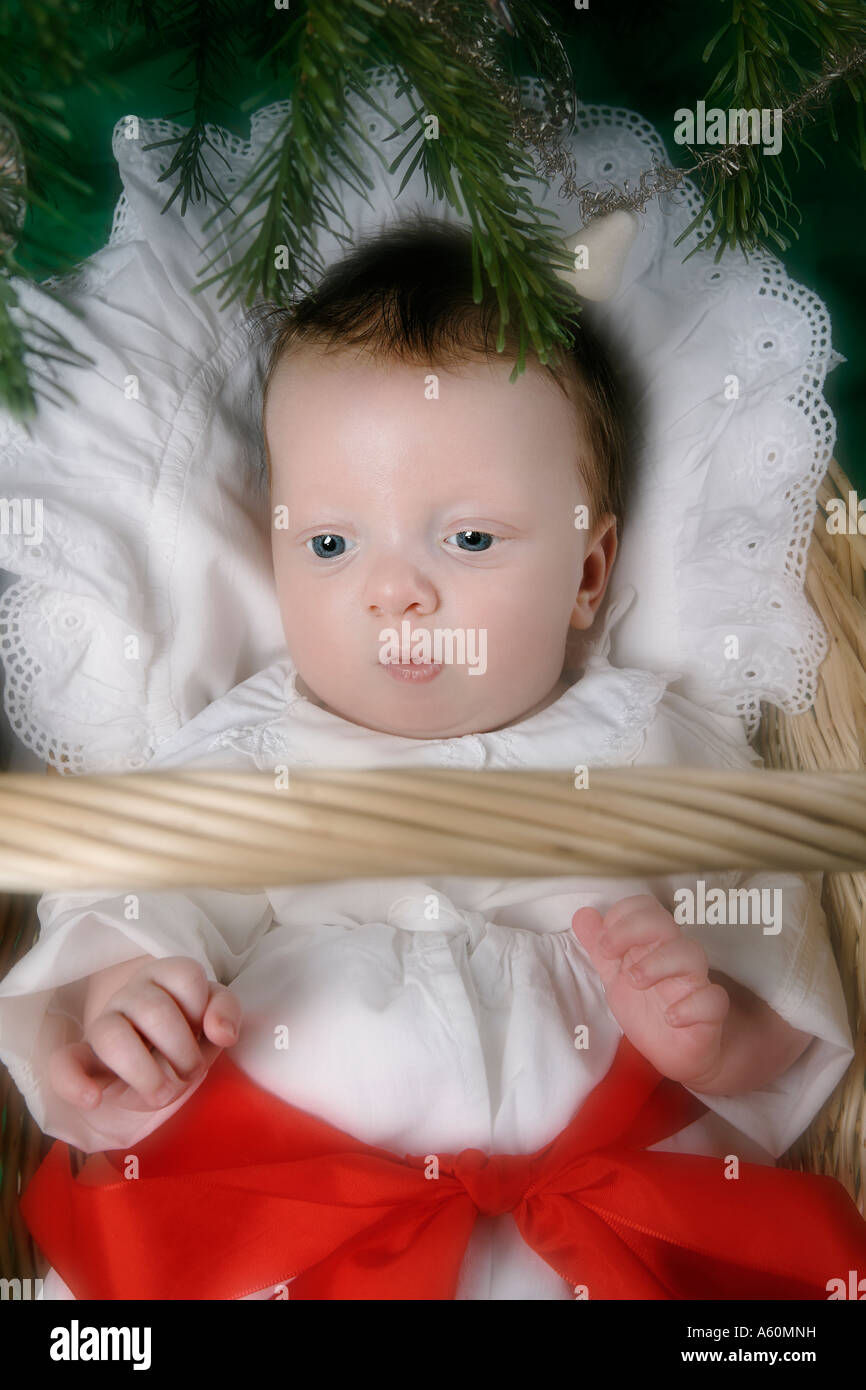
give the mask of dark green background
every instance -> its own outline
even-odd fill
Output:
[[[866,454],[859,446],[866,430],[866,355],[860,319],[866,300],[866,272],[863,255],[866,176],[847,149],[818,128],[811,136],[827,167],[806,151],[791,186],[803,219],[799,238],[783,256],[791,276],[819,294],[831,314],[834,347],[848,359],[827,378],[826,395],[838,421],[836,456],[857,488],[866,492]],[[673,152],[673,112],[680,106],[693,106],[709,85],[709,71],[701,63],[702,48],[729,10],[728,0],[673,0],[618,4],[591,0],[589,11],[577,12],[568,0],[559,0],[560,32],[573,66],[576,90],[582,101],[626,106],[651,120]],[[122,115],[165,116],[188,124],[188,96],[171,77],[184,55],[176,52],[156,57],[140,30],[119,50],[119,29],[93,23],[86,32],[85,46],[94,76],[106,69],[124,91],[97,95],[81,87],[65,89],[67,120],[75,138],[63,154],[69,168],[93,188],[93,198],[73,197],[62,190],[55,196],[56,206],[72,220],[72,227],[60,229],[33,208],[26,225],[49,243],[54,263],[38,262],[26,236],[18,251],[20,262],[39,278],[86,257],[106,243],[121,186],[110,144],[112,127]],[[249,68],[225,94],[228,103],[210,117],[244,137],[249,135],[249,119],[230,106],[256,94],[256,106],[290,95],[285,86],[268,85]]]

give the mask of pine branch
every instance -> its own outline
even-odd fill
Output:
[[[33,0],[13,15],[0,8],[0,87],[3,115],[14,124],[20,151],[20,164],[6,169],[0,182],[0,407],[22,421],[33,417],[37,406],[32,381],[50,381],[38,368],[25,369],[27,356],[42,362],[61,359],[40,345],[46,342],[63,348],[79,366],[90,360],[36,315],[22,310],[11,277],[30,278],[14,257],[12,249],[19,237],[18,209],[36,206],[58,227],[75,228],[48,198],[48,191],[61,187],[92,198],[93,190],[67,170],[67,157],[59,146],[71,143],[72,135],[64,119],[64,104],[60,94],[43,90],[43,84],[62,86],[77,82],[89,85],[76,31],[81,14],[75,0]],[[29,247],[40,244],[31,235]]]
[[[856,53],[866,48],[866,10],[861,0],[800,0],[805,12],[804,26],[817,49],[827,52],[825,69],[831,71],[845,67]],[[845,77],[845,85],[854,104],[855,132],[852,148],[855,158],[862,169],[866,170],[866,128],[864,124],[864,108],[866,104],[866,68],[862,67]],[[810,102],[795,112],[796,119],[801,122],[824,97],[825,93],[816,89]],[[834,112],[831,104],[828,109],[833,139],[838,139]]]
[[[373,185],[360,160],[356,140],[375,148],[347,105],[347,95],[363,84],[365,69],[360,56],[370,36],[363,17],[357,25],[341,23],[346,8],[336,0],[318,0],[314,7],[305,7],[261,60],[285,71],[294,91],[290,112],[234,195],[237,205],[249,188],[247,203],[236,213],[238,233],[204,268],[212,266],[257,228],[251,244],[232,266],[196,285],[196,292],[219,280],[230,304],[243,293],[250,304],[259,291],[265,298],[288,303],[297,287],[310,288],[325,268],[315,245],[315,228],[329,229],[334,215],[345,224],[347,232],[334,225],[331,230],[348,245],[350,228],[339,207],[341,179],[365,196]],[[286,248],[286,264],[277,264],[277,252]],[[256,221],[251,214],[263,203],[265,209]],[[219,229],[208,245],[224,236]]]
[[[433,29],[419,30],[409,14],[395,5],[388,5],[381,32],[393,51],[400,54],[401,67],[420,98],[419,131],[390,166],[393,173],[409,151],[420,132],[424,112],[437,115],[438,139],[421,139],[415,158],[423,161],[425,184],[463,216],[463,209],[450,172],[455,171],[487,279],[496,290],[499,309],[498,351],[502,350],[513,301],[520,315],[520,349],[512,380],[524,370],[527,335],[542,363],[547,361],[554,344],[570,341],[555,320],[561,306],[574,307],[574,299],[552,273],[552,265],[571,269],[555,224],[536,207],[526,187],[516,187],[518,180],[540,182],[527,152],[513,141],[511,118],[492,83],[479,82],[478,72],[460,61],[443,38]],[[520,26],[520,9],[514,5],[514,22]],[[479,5],[478,23],[483,18]]]
[[[179,171],[180,177],[162,211],[166,212],[178,195],[182,192],[181,215],[185,213],[189,201],[207,200],[209,194],[224,206],[230,203],[206,161],[204,151],[210,148],[229,169],[228,161],[207,134],[208,119],[224,102],[221,93],[237,70],[236,55],[230,32],[231,12],[225,0],[181,0],[175,7],[174,23],[184,37],[184,57],[171,76],[175,77],[190,70],[190,79],[178,90],[190,92],[190,105],[169,114],[168,120],[192,112],[191,122],[182,135],[142,146],[144,151],[174,145],[178,147],[168,167],[160,176],[160,182],[168,180]],[[152,14],[149,22],[156,24],[156,15]]]
[[[400,90],[420,98],[413,117],[400,128],[386,110],[379,111],[392,128],[390,139],[414,126],[410,138],[388,168],[393,175],[411,152],[399,192],[420,163],[427,187],[462,215],[464,201],[489,282],[496,288],[500,314],[499,348],[514,305],[521,317],[517,375],[525,369],[525,349],[530,341],[543,362],[554,343],[570,341],[556,321],[560,307],[574,308],[574,299],[553,272],[553,266],[571,268],[553,219],[544,219],[526,189],[509,186],[521,179],[539,181],[528,155],[512,139],[512,118],[494,84],[467,62],[434,24],[420,25],[415,7],[403,9],[398,0],[355,0],[354,11],[347,13],[346,0],[316,0],[261,59],[279,69],[281,56],[295,44],[297,54],[287,72],[293,83],[292,111],[235,196],[253,190],[238,217],[239,230],[229,249],[257,228],[255,238],[234,264],[198,284],[197,291],[220,280],[229,303],[245,292],[248,304],[259,290],[266,299],[288,301],[299,288],[310,288],[322,268],[313,240],[316,227],[329,228],[341,239],[349,241],[333,218],[341,219],[338,178],[348,181],[363,198],[372,185],[359,157],[358,140],[384,162],[382,150],[370,140],[345,98],[351,93],[370,101],[369,70],[374,61],[399,68],[405,78]],[[478,24],[487,17],[486,0],[467,0],[461,12],[464,22]],[[438,118],[438,139],[427,139],[427,114]],[[274,252],[285,246],[286,264],[278,267]],[[208,270],[226,254],[225,247],[207,265]],[[264,210],[255,223],[251,215],[264,202]]]
[[[709,249],[717,242],[716,262],[728,247],[740,246],[744,251],[753,250],[767,237],[783,248],[787,245],[778,228],[788,225],[785,218],[788,205],[779,175],[781,154],[774,156],[772,173],[759,146],[725,147],[725,157],[703,163],[705,199],[702,209],[683,236],[702,223],[708,211],[714,217],[710,231],[701,237],[694,250]],[[725,36],[728,56],[708,88],[704,99],[708,108],[774,110],[781,109],[790,54],[785,21],[759,0],[733,0],[731,21],[716,33],[702,56],[705,63]],[[759,181],[763,185],[760,199],[756,194]]]
[[[368,200],[370,155],[406,181],[419,168],[426,185],[471,223],[475,295],[479,299],[484,277],[497,291],[500,348],[512,313],[519,319],[519,374],[530,342],[543,362],[554,345],[570,338],[557,321],[561,309],[574,313],[574,298],[553,271],[571,268],[553,218],[536,206],[527,186],[539,180],[529,150],[537,151],[546,180],[568,163],[555,138],[574,108],[573,78],[543,0],[361,0],[293,0],[291,14],[252,0],[27,0],[12,19],[0,9],[0,110],[17,128],[27,177],[23,198],[58,227],[74,225],[50,201],[60,186],[79,198],[93,193],[68,170],[64,147],[71,141],[58,88],[73,82],[92,91],[119,90],[111,75],[81,56],[84,27],[104,23],[114,53],[143,28],[149,55],[181,50],[180,78],[190,124],[182,134],[146,147],[173,146],[173,158],[162,174],[169,196],[166,204],[214,201],[211,274],[194,292],[221,281],[220,295],[287,301],[313,285],[324,269],[315,238],[322,229],[351,245],[351,230],[340,202],[344,184]],[[832,138],[838,138],[835,99],[851,118],[856,159],[866,169],[866,28],[862,0],[728,0],[728,17],[705,47],[704,63],[715,55],[721,64],[705,99],[728,109],[784,110],[786,157],[798,168],[804,126],[826,111]],[[710,229],[698,246],[754,248],[761,239],[785,248],[797,218],[785,161],[741,143],[697,155],[692,169],[652,168],[635,191],[592,193],[565,185],[579,199],[582,219],[619,206],[640,206],[695,171],[705,191],[704,207],[684,236],[710,215]],[[286,118],[238,191],[221,186],[221,151],[210,124],[240,63],[292,85]],[[75,350],[20,312],[8,276],[23,273],[8,250],[0,252],[0,405],[26,411],[34,406],[22,363],[39,342],[47,362]],[[408,122],[378,110],[391,135],[372,141],[352,105],[355,97],[377,107],[368,78],[375,64],[397,69],[415,107]],[[544,125],[520,107],[517,85],[505,64],[521,44],[548,92],[551,117]],[[0,172],[0,246],[12,247],[19,234],[16,203],[23,196],[13,171]],[[42,244],[24,223],[28,254]],[[427,138],[430,115],[439,121],[438,138]],[[234,264],[218,268],[237,247]],[[240,110],[260,104],[253,94]]]
[[[144,40],[142,57],[152,57],[154,48],[158,47],[169,52],[174,46],[174,30],[178,22],[177,7],[172,0],[83,0],[85,12],[96,21],[106,24],[115,36],[119,33],[119,41],[116,52],[124,52],[128,60],[135,61],[134,36],[137,30],[144,29]]]
[[[45,90],[43,84],[48,79],[52,85],[60,87],[85,80],[85,63],[79,51],[75,29],[79,14],[75,0],[33,0],[17,16],[0,9],[0,114],[13,121],[23,153],[28,176],[28,187],[44,198],[50,185],[64,185],[79,191],[83,186],[68,173],[66,153],[59,148],[72,142],[72,135],[63,117],[64,103],[58,92]],[[0,220],[0,232],[5,237],[14,230]],[[49,214],[52,208],[45,199],[45,209]]]
[[[843,74],[857,105],[858,146],[861,164],[866,168],[866,135],[863,128],[863,100],[866,95],[866,70],[862,52],[866,39],[866,24],[861,0],[779,0],[780,10],[757,0],[732,0],[731,17],[713,36],[703,53],[705,63],[715,50],[727,47],[728,55],[706,92],[705,105],[731,110],[782,111],[783,151],[767,158],[756,145],[728,145],[711,155],[696,155],[696,168],[705,192],[703,207],[678,239],[679,243],[712,215],[711,228],[699,238],[690,255],[719,243],[714,260],[718,261],[726,249],[738,246],[746,253],[769,239],[784,251],[797,233],[787,214],[800,217],[793,206],[784,160],[790,157],[799,168],[798,142],[803,143],[802,126],[827,99],[832,86]],[[825,59],[821,68],[803,67],[793,52],[789,36],[798,34]],[[794,78],[802,93],[792,101],[787,94]]]
[[[4,273],[0,278],[0,381],[3,385],[3,407],[19,422],[25,422],[35,414],[34,381],[42,383],[41,395],[59,403],[62,396],[75,405],[75,396],[42,367],[50,362],[82,368],[95,362],[89,354],[82,353],[68,338],[52,325],[22,306],[9,275]],[[64,300],[55,292],[50,296],[62,303],[64,308],[79,318],[83,318],[83,312]],[[28,370],[25,366],[25,354],[35,357],[37,363]],[[19,324],[10,313],[14,308]],[[17,268],[10,255],[13,273]]]

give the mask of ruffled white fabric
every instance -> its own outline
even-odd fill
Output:
[[[56,1099],[46,1081],[50,1050],[81,1035],[85,978],[94,971],[141,954],[192,956],[212,979],[233,985],[245,1017],[232,1057],[257,1084],[367,1141],[399,1152],[532,1151],[557,1135],[611,1065],[621,1033],[608,1009],[599,977],[570,927],[574,911],[587,904],[604,912],[623,897],[649,892],[671,909],[676,888],[696,887],[696,875],[653,878],[362,879],[239,892],[205,890],[108,897],[97,893],[47,894],[39,901],[40,941],[0,984],[0,1055],[41,1128],[85,1150],[132,1146],[176,1111],[178,1102],[157,1113],[83,1112]],[[448,739],[408,740],[353,725],[302,696],[291,663],[281,659],[213,704],[156,753],[153,767],[239,768],[310,765],[572,768],[576,765],[671,763],[753,769],[758,762],[738,719],[711,714],[673,691],[655,674],[612,667],[607,657],[613,626],[628,610],[623,602],[612,608],[584,677],[547,708],[512,728]],[[740,1096],[702,1096],[709,1113],[655,1148],[769,1162],[793,1142],[837,1084],[853,1054],[844,1000],[822,913],[806,881],[791,874],[702,874],[708,887],[781,889],[784,908],[781,931],[769,935],[758,925],[683,927],[704,946],[711,965],[750,989],[813,1041],[791,1068],[768,1086]],[[522,1241],[510,1217],[478,1220],[460,1276],[459,1299],[566,1299],[572,1292]],[[70,1296],[53,1272],[45,1296]],[[288,1050],[274,1049],[275,1028],[288,1028]],[[589,1028],[589,1047],[577,1047],[576,1029]]]
[[[47,318],[95,359],[92,369],[51,369],[79,401],[75,409],[43,402],[31,433],[0,417],[0,496],[44,500],[44,540],[37,546],[21,535],[0,535],[0,563],[17,578],[0,600],[0,653],[5,669],[5,707],[16,736],[41,759],[76,773],[144,767],[162,744],[208,704],[285,652],[270,566],[269,529],[259,434],[261,350],[250,348],[243,309],[220,302],[217,284],[189,293],[209,259],[230,243],[225,212],[205,231],[214,203],[164,209],[167,185],[158,182],[170,155],[145,145],[181,134],[171,122],[124,117],[114,129],[113,148],[123,185],[108,245],[65,280],[51,282],[84,317],[73,317],[43,291],[14,280],[23,308]],[[803,595],[803,572],[817,489],[833,448],[834,422],[821,394],[825,374],[835,361],[826,311],[814,294],[794,284],[773,257],[682,260],[694,242],[673,243],[700,203],[688,182],[679,196],[649,204],[618,295],[595,312],[623,342],[643,378],[647,425],[637,488],[609,592],[612,602],[632,583],[640,599],[617,633],[612,657],[619,665],[680,673],[679,693],[755,728],[762,698],[794,714],[811,705],[827,637]],[[652,126],[628,111],[581,106],[570,148],[584,184],[632,183],[664,149]],[[402,169],[390,176],[372,160],[370,206],[346,186],[343,213],[355,239],[417,205],[453,219],[452,211],[427,194],[420,167],[397,199]],[[208,126],[226,190],[231,194],[276,135],[290,105],[283,101],[253,114],[249,141]],[[400,121],[409,118],[409,101],[395,96],[393,72],[382,69],[372,76],[372,98]],[[537,183],[531,190],[569,232],[575,229],[574,207]],[[381,113],[352,100],[373,139],[388,133]],[[344,249],[335,235],[322,235],[318,246],[326,265]],[[724,397],[730,377],[738,378],[739,398]],[[232,255],[240,255],[254,229],[247,227]],[[527,83],[527,99],[540,100],[538,85]]]

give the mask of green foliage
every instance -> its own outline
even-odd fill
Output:
[[[706,199],[698,215],[679,238],[680,242],[709,218],[712,226],[700,236],[692,253],[716,246],[715,261],[729,248],[740,247],[745,253],[769,242],[784,251],[798,234],[791,218],[797,218],[785,160],[799,169],[798,142],[816,154],[801,128],[820,100],[827,100],[826,112],[834,139],[838,137],[833,101],[843,85],[854,103],[854,155],[861,168],[866,170],[866,140],[862,115],[866,92],[866,8],[861,0],[755,0],[720,0],[730,15],[710,39],[702,55],[704,63],[723,60],[704,96],[708,108],[783,110],[784,143],[779,155],[765,157],[757,145],[728,147],[740,168],[730,173],[723,158],[705,159],[697,170]],[[849,64],[850,75],[822,86],[831,70]],[[813,100],[792,98],[791,91],[803,93],[816,88]]]
[[[513,303],[521,316],[521,346],[515,373],[523,371],[528,342],[545,362],[554,343],[569,340],[557,322],[558,309],[573,302],[551,270],[570,266],[551,219],[542,215],[518,179],[538,179],[529,156],[513,139],[511,118],[492,82],[459,56],[435,26],[420,24],[415,11],[383,0],[356,0],[354,15],[347,11],[346,0],[315,0],[259,59],[278,76],[285,76],[293,94],[292,110],[234,197],[239,229],[228,250],[255,231],[254,239],[230,266],[202,281],[198,290],[219,280],[230,303],[242,293],[250,304],[258,293],[268,300],[285,303],[299,290],[310,289],[323,268],[314,244],[315,228],[329,228],[348,245],[350,230],[339,205],[339,183],[344,180],[365,199],[373,184],[365,168],[362,145],[393,173],[405,164],[400,191],[420,164],[426,187],[470,220],[486,276],[496,289],[500,313],[500,345]],[[419,99],[408,122],[399,127],[389,112],[375,106],[392,131],[382,142],[372,142],[347,102],[350,93],[371,99],[367,77],[372,66],[394,64],[396,56],[404,80],[400,90]],[[463,0],[463,19],[480,23],[490,19],[485,0]],[[408,132],[410,137],[389,164],[380,146]],[[427,138],[426,114],[436,114],[439,138]],[[274,248],[285,247],[285,265],[276,265]],[[225,247],[207,264],[209,269],[228,253]]]
[[[497,290],[500,349],[512,317],[519,326],[520,351],[513,378],[523,370],[529,345],[543,360],[570,335],[560,326],[560,311],[575,301],[554,271],[571,268],[552,218],[536,205],[526,186],[538,179],[530,152],[515,135],[514,85],[504,64],[519,51],[550,89],[573,92],[573,81],[545,2],[507,0],[517,38],[509,38],[493,18],[489,0],[293,0],[285,10],[257,0],[27,0],[14,11],[0,8],[0,113],[15,125],[23,152],[26,204],[62,221],[50,193],[63,185],[84,199],[92,194],[67,169],[63,146],[70,142],[61,90],[72,83],[98,92],[114,88],[111,72],[84,66],[82,36],[88,25],[106,27],[115,63],[136,42],[140,56],[178,53],[177,88],[185,104],[165,117],[183,121],[183,133],[155,144],[173,150],[163,173],[169,207],[179,197],[182,216],[190,203],[213,202],[216,214],[230,210],[232,239],[217,231],[208,245],[219,244],[196,291],[218,282],[220,298],[287,302],[313,285],[324,268],[316,246],[317,232],[326,228],[348,246],[351,232],[340,206],[340,184],[347,183],[366,199],[372,186],[369,160],[378,159],[405,183],[418,167],[430,188],[472,224],[475,294],[480,298],[483,277]],[[790,183],[799,165],[798,146],[812,149],[801,128],[823,107],[834,139],[843,123],[853,126],[853,157],[866,169],[865,66],[852,61],[866,42],[863,0],[717,0],[717,13],[707,4],[693,7],[695,28],[712,28],[702,59],[718,65],[704,99],[722,108],[788,109],[783,155],[768,159],[754,146],[735,146],[736,168],[712,157],[699,157],[698,173],[706,203],[691,229],[710,219],[698,245],[717,250],[771,243],[784,249],[797,217]],[[53,330],[20,313],[10,276],[26,277],[11,250],[20,232],[9,200],[22,194],[10,170],[0,174],[0,407],[26,419],[35,405],[26,360],[75,360],[75,349]],[[220,181],[222,155],[209,128],[236,114],[223,95],[240,74],[251,86],[277,82],[291,98],[284,120],[241,187],[228,193]],[[372,141],[349,105],[353,94],[370,101],[369,74],[377,64],[397,68],[415,105],[410,120],[398,125],[390,112],[379,111],[389,135]],[[819,81],[829,59],[849,67],[810,100],[795,97]],[[262,91],[253,91],[240,112],[259,106]],[[428,138],[430,115],[438,119],[438,138]],[[34,238],[25,222],[27,253],[34,251]],[[274,253],[284,246],[285,266]]]
[[[36,205],[60,226],[66,221],[49,200],[50,191],[61,184],[86,197],[93,191],[68,172],[61,147],[73,139],[64,119],[62,97],[49,87],[89,83],[76,34],[81,12],[74,0],[39,0],[15,14],[0,6],[0,115],[14,126],[23,155],[27,183],[21,188],[15,167],[0,168],[0,406],[18,419],[30,418],[36,410],[31,378],[41,380],[48,395],[53,391],[51,379],[39,366],[26,371],[25,353],[44,364],[54,360],[84,364],[90,361],[53,327],[29,312],[20,315],[24,323],[17,324],[10,313],[20,302],[9,277],[23,274],[12,253],[19,234],[15,204]]]

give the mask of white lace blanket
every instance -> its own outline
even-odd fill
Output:
[[[14,281],[23,305],[51,320],[95,360],[88,371],[63,366],[54,376],[75,395],[76,407],[43,404],[31,434],[0,416],[0,498],[43,504],[43,535],[0,534],[0,564],[17,577],[0,600],[0,652],[5,670],[5,708],[18,739],[42,759],[80,773],[142,767],[160,745],[212,701],[280,656],[285,646],[270,571],[268,516],[258,432],[260,356],[250,352],[242,308],[219,302],[216,284],[195,296],[188,291],[219,248],[229,246],[229,221],[210,203],[162,211],[170,193],[159,180],[172,151],[143,147],[180,131],[172,123],[126,117],[114,128],[113,147],[123,184],[108,245],[61,284],[80,319],[53,304],[41,291]],[[695,241],[672,245],[700,205],[697,190],[686,184],[681,195],[649,204],[618,294],[600,310],[642,378],[646,433],[637,485],[608,597],[614,603],[633,585],[639,597],[613,631],[610,658],[616,665],[683,673],[673,689],[723,716],[741,715],[751,736],[764,699],[797,713],[811,705],[827,637],[802,592],[817,486],[831,457],[835,424],[820,392],[834,362],[827,311],[813,293],[794,284],[772,256],[682,259]],[[571,146],[583,184],[633,183],[664,146],[647,122],[625,110],[581,106]],[[357,237],[415,205],[454,216],[427,194],[420,167],[398,199],[402,168],[391,177],[370,158],[371,207],[346,187],[343,212]],[[254,113],[249,143],[217,127],[208,133],[224,158],[210,160],[228,193],[237,188],[286,115],[287,102]],[[381,69],[372,96],[402,121],[410,114],[407,99],[394,96],[394,75]],[[555,211],[564,232],[576,230],[575,208],[552,188],[533,187],[536,198]],[[390,133],[372,105],[363,115],[373,139]],[[328,263],[342,250],[336,237],[323,235],[318,245]],[[256,232],[248,222],[234,253]]]

